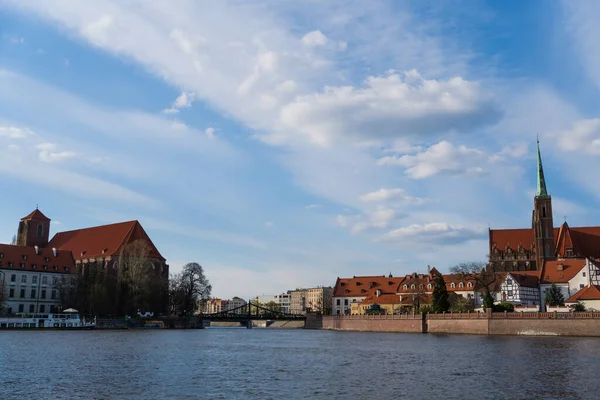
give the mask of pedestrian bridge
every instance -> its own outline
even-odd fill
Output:
[[[240,322],[250,328],[252,327],[252,321],[262,320],[279,321],[301,320],[305,320],[307,316],[300,314],[294,314],[281,312],[280,310],[268,308],[257,303],[249,302],[246,305],[224,311],[218,313],[206,314],[199,314],[198,318],[204,321]]]

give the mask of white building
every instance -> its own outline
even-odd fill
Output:
[[[502,302],[507,302],[515,305],[530,306],[539,306],[541,302],[540,298],[539,281],[537,275],[537,271],[523,271],[521,272],[511,272],[507,273],[500,286],[500,290],[496,295],[496,300]]]
[[[587,286],[594,285],[600,285],[600,269],[594,260],[588,259],[559,259],[554,261],[546,261],[541,272],[540,285],[540,295],[542,306],[545,306],[544,302],[546,291],[554,284],[560,288],[565,299],[568,299]]]
[[[282,313],[290,313],[291,299],[291,290],[286,293],[282,293],[273,295],[267,295],[257,296],[256,299],[262,306],[269,303],[273,302],[277,304],[279,308]]]
[[[2,281],[3,299],[3,311],[10,314],[23,313],[47,313],[59,311],[61,294],[65,297],[66,293],[61,293],[77,279],[74,260],[71,252],[49,248],[41,248],[37,246],[20,246],[0,244],[0,281]]]

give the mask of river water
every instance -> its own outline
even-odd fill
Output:
[[[210,328],[204,330],[88,331],[0,331],[0,399],[317,399],[321,398],[334,399],[571,399],[600,397],[600,339],[590,338],[455,336],[424,334],[402,334],[231,328]]]

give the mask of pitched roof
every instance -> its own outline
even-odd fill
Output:
[[[586,259],[558,259],[560,260],[545,261],[540,276],[540,283],[568,283],[586,264]]]
[[[514,271],[512,272],[508,272],[507,275],[510,275],[520,286],[524,287],[537,288],[539,284],[540,271]]]
[[[47,247],[54,247],[60,249],[71,250],[75,259],[83,259],[91,257],[102,257],[119,255],[124,246],[136,240],[140,239],[145,240],[150,247],[149,257],[164,260],[138,221],[129,221],[118,223],[81,229],[57,233],[52,239]]]
[[[28,220],[32,219],[45,220],[50,221],[50,219],[43,214],[40,210],[36,208],[35,210],[26,216],[21,219],[22,220]]]
[[[385,293],[394,293],[399,283],[404,279],[403,277],[369,276],[356,276],[352,278],[337,278],[333,294],[334,297],[366,297],[372,289],[380,289]]]
[[[382,294],[379,296],[374,295],[376,294],[371,294],[361,301],[361,304],[401,304],[400,296],[396,294]]]
[[[36,254],[36,248],[29,246],[18,246],[14,245],[0,244],[0,269],[5,270],[34,271],[45,272],[72,273],[76,272],[74,260],[71,252],[63,250],[56,250],[56,256],[51,248],[38,248]]]
[[[590,285],[580,290],[564,302],[569,303],[573,303],[579,300],[600,300],[600,287],[597,285]]]
[[[530,250],[534,243],[534,234],[533,229],[529,228],[523,229],[504,229],[494,230],[490,229],[489,233],[490,249],[497,248],[502,251],[507,247],[517,250],[522,245],[525,249]],[[556,228],[554,237],[556,237]]]

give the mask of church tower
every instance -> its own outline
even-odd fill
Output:
[[[42,248],[48,246],[49,239],[50,219],[46,217],[43,213],[36,208],[32,213],[21,219],[18,230],[16,244],[20,246],[38,246]]]
[[[532,223],[532,227],[534,231],[535,243],[536,265],[536,270],[541,270],[545,260],[549,260],[554,258],[555,251],[553,234],[554,232],[551,196],[548,194],[545,181],[539,143],[539,139],[537,142],[537,191],[534,200],[534,206]]]

